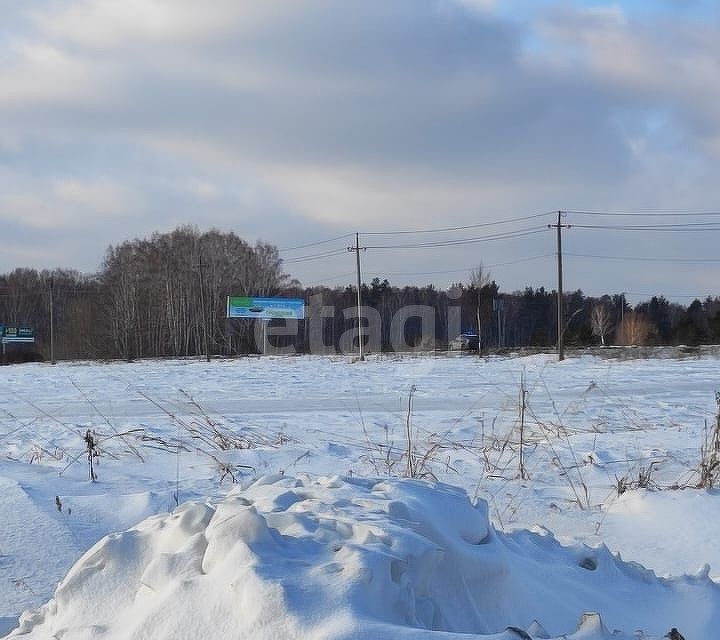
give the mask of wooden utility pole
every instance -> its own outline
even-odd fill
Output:
[[[553,225],[548,225],[549,228],[556,228],[557,232],[557,271],[558,275],[557,298],[557,343],[558,361],[564,360],[564,335],[565,329],[563,305],[563,282],[562,259],[562,228],[570,228],[570,225],[563,225],[561,221],[564,215],[562,211],[558,211],[557,223]]]
[[[360,251],[364,251],[365,247],[360,247],[359,242],[359,233],[356,233],[356,242],[355,246],[347,247],[348,251],[356,253],[357,283],[357,322],[359,346],[359,357],[360,361],[364,361],[364,341],[361,311],[362,304],[361,289],[361,276]]]

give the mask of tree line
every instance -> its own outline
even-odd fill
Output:
[[[307,319],[283,330],[284,321],[271,321],[269,334],[286,333],[269,339],[273,347],[289,346],[299,352],[353,351],[357,290],[353,287],[305,287],[285,273],[277,247],[261,241],[252,246],[235,234],[186,227],[109,247],[99,273],[91,275],[61,269],[40,271],[24,268],[0,276],[0,325],[34,327],[36,344],[8,348],[8,358],[98,359],[241,354],[260,352],[258,320],[227,320],[225,303],[228,295],[299,297],[305,299]],[[556,294],[541,287],[506,293],[481,268],[470,274],[469,280],[440,291],[433,286],[396,286],[378,278],[361,285],[362,302],[372,311],[368,323],[374,323],[374,350],[388,350],[400,344],[417,349],[444,349],[460,330],[479,334],[481,348],[553,347],[557,339]],[[720,297],[695,300],[687,307],[658,296],[632,307],[621,293],[590,298],[578,290],[564,294],[565,321],[564,338],[566,345],[584,346],[599,344],[639,345],[720,344]]]
[[[557,299],[555,291],[530,287],[510,293],[501,293],[495,280],[482,284],[472,283],[456,283],[444,292],[432,286],[392,286],[388,281],[375,278],[372,282],[361,286],[363,302],[378,310],[382,322],[382,350],[389,350],[395,341],[391,331],[405,329],[404,343],[417,348],[445,348],[454,337],[452,333],[451,308],[457,308],[461,321],[461,330],[478,334],[481,348],[494,349],[529,347],[554,347],[557,342]],[[658,296],[632,307],[623,294],[604,295],[600,297],[586,296],[579,290],[564,294],[565,319],[564,340],[566,345],[579,347],[597,345],[683,345],[720,344],[720,297],[695,300],[687,307]],[[295,290],[292,294],[323,299],[323,303],[340,309],[353,308],[356,293],[355,287],[335,288],[317,288]],[[435,310],[434,333],[428,336],[420,316],[407,318],[404,323],[393,323],[393,319],[400,309],[413,306],[429,306]],[[325,342],[330,343],[347,329],[348,320],[340,315],[327,319]]]
[[[44,359],[50,358],[51,341],[50,310],[52,306],[54,356],[60,359],[89,358],[93,359],[186,356],[208,353],[238,353],[248,348],[247,327],[229,325],[225,318],[227,293],[242,295],[274,295],[291,282],[283,272],[277,248],[261,241],[252,246],[234,234],[213,230],[202,234],[194,227],[180,227],[174,231],[109,247],[99,273],[91,276],[68,270],[39,271],[32,269],[18,269],[0,277],[0,324],[34,327],[36,335],[35,351]]]

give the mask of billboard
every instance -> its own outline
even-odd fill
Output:
[[[268,320],[275,319],[292,319],[301,320],[305,318],[305,305],[303,299],[275,297],[266,298],[239,296],[229,296],[227,302],[227,318],[256,318]]]
[[[3,344],[14,343],[35,343],[34,329],[27,327],[9,327],[0,325],[0,334]]]

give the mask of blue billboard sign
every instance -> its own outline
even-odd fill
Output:
[[[275,297],[268,298],[241,296],[230,296],[227,300],[227,318],[255,318],[267,320],[276,319],[290,319],[301,320],[305,318],[305,304],[303,299]]]

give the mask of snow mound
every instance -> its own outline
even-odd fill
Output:
[[[491,526],[484,501],[473,506],[462,489],[408,480],[371,481],[354,479],[271,476],[234,490],[219,505],[186,502],[172,513],[151,517],[130,530],[103,538],[78,561],[57,588],[54,598],[38,610],[25,612],[9,637],[122,640],[155,638],[352,639],[442,638],[456,640],[471,634],[497,639],[565,637],[580,640],[659,638],[675,626],[687,637],[714,638],[720,614],[720,590],[705,574],[664,581],[638,565],[624,563],[605,548],[563,547],[546,530],[500,533]]]

